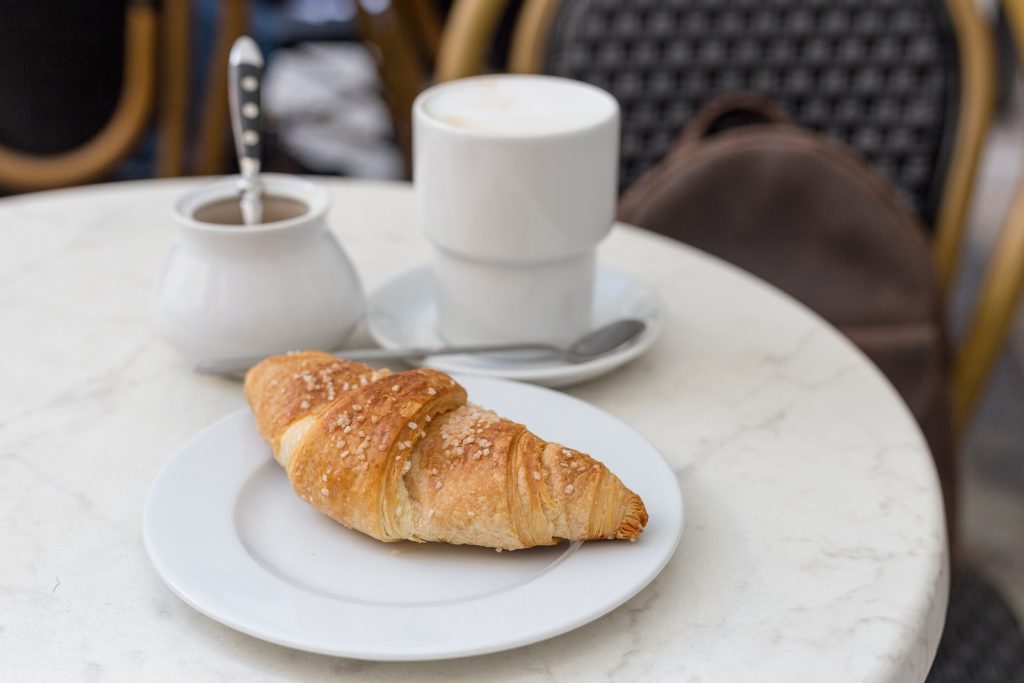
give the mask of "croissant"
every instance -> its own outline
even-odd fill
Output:
[[[427,368],[393,373],[311,350],[267,358],[247,372],[244,390],[260,431],[301,498],[336,521],[382,541],[433,541],[511,549],[557,544],[561,540],[636,539],[649,519],[641,498],[623,485],[605,466],[582,452],[538,438],[521,425],[468,402],[465,389],[444,373]]]

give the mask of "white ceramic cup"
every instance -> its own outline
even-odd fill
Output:
[[[296,201],[308,207],[302,215],[275,222],[249,226],[215,224],[195,219],[196,211],[219,201],[238,198],[237,178],[226,178],[184,195],[174,207],[174,217],[179,229],[179,239],[166,259],[153,289],[150,317],[160,336],[192,360],[262,355],[309,348],[331,350],[340,348],[364,314],[364,297],[355,269],[327,225],[328,193],[320,185],[292,176],[265,173],[262,177],[264,193]]]
[[[618,172],[619,109],[616,100],[607,92],[579,81],[536,75],[494,75],[457,80],[427,89],[414,103],[414,176],[418,225],[434,246],[440,332],[451,343],[540,341],[566,345],[587,331],[590,325],[596,245],[606,236],[614,220]]]

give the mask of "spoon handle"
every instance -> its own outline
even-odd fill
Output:
[[[233,131],[241,178],[242,197],[241,206],[244,223],[248,225],[260,223],[262,219],[262,206],[258,175],[260,171],[262,152],[261,129],[261,90],[264,61],[258,46],[253,39],[242,35],[233,45],[229,58],[229,98]]]
[[[459,354],[513,352],[526,351],[545,352],[551,354],[564,355],[565,351],[555,346],[539,343],[515,343],[496,345],[470,345],[443,347],[423,347],[396,349],[355,349],[336,352],[334,355],[361,362],[395,360],[408,360],[431,356]],[[204,360],[199,362],[195,368],[198,373],[241,378],[249,368],[262,360],[264,356]]]

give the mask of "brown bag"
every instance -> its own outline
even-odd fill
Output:
[[[619,219],[677,239],[738,265],[791,294],[838,328],[874,361],[902,395],[928,440],[942,480],[948,520],[955,519],[955,464],[948,403],[949,369],[940,293],[925,232],[911,208],[847,146],[790,124],[781,113],[760,99],[735,97],[712,103],[693,120],[668,156],[626,191],[619,205]]]

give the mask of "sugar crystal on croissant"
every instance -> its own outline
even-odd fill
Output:
[[[301,498],[340,523],[383,541],[433,541],[513,549],[555,544],[561,540],[636,539],[649,519],[642,501],[601,463],[581,452],[538,438],[521,425],[468,402],[465,390],[446,374],[428,368],[394,373],[311,350],[267,358],[247,373],[244,391],[255,415],[257,426]]]

